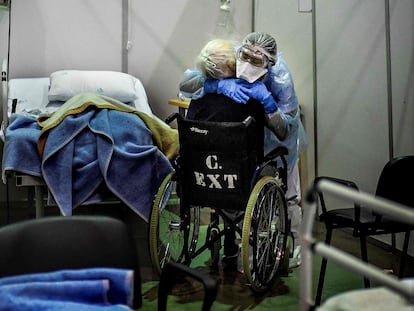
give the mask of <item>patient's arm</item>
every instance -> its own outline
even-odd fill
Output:
[[[187,69],[184,73],[181,80],[179,84],[180,95],[192,99],[196,99],[201,97],[205,94],[204,90],[204,86],[205,78],[200,71]]]

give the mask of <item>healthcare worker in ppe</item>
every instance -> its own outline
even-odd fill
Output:
[[[254,32],[247,35],[243,41],[241,47],[237,49],[236,79],[207,79],[197,71],[187,70],[180,84],[180,91],[183,96],[191,98],[201,97],[204,93],[216,93],[223,94],[231,98],[236,102],[243,104],[250,98],[254,98],[262,103],[269,123],[273,125],[274,131],[265,129],[265,154],[277,145],[287,146],[288,152],[288,190],[286,196],[288,200],[288,212],[291,223],[291,231],[293,235],[295,248],[291,262],[292,267],[300,264],[300,248],[299,229],[302,217],[301,207],[298,205],[301,199],[301,194],[298,164],[299,151],[304,149],[306,145],[306,136],[300,118],[300,111],[292,77],[287,64],[283,58],[282,53],[277,53],[277,45],[275,39],[267,33],[259,32]]]

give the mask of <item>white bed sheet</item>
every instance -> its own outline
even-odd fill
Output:
[[[317,311],[354,311],[358,310],[371,311],[410,311],[414,310],[414,305],[410,303],[407,299],[391,290],[384,287],[377,288],[355,290],[340,294],[328,299],[321,307],[317,308]],[[410,278],[402,281],[414,291],[414,278]]]
[[[50,82],[50,78],[46,77],[47,78],[27,78],[11,79],[8,83],[8,116],[10,117],[12,110],[13,100],[17,98],[17,103],[15,112],[18,113],[28,114],[36,116],[38,115],[50,113],[59,108],[55,105],[49,105],[48,93]],[[148,103],[148,99],[144,88],[140,80],[134,77],[137,99],[131,104],[138,110],[153,116],[153,113]]]

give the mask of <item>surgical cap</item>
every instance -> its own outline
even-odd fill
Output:
[[[270,62],[273,64],[275,64],[277,56],[277,45],[276,41],[273,37],[266,33],[262,32],[253,32],[249,34],[248,34],[243,41],[243,45],[245,45],[253,47],[259,47],[263,50],[264,54],[268,57]]]
[[[232,42],[227,40],[215,39],[210,41],[203,47],[198,56],[196,62],[199,69],[207,78],[214,79],[219,79],[234,76],[235,72],[236,54],[234,46]]]

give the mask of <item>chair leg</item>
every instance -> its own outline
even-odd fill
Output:
[[[361,232],[360,238],[361,256],[362,260],[367,263],[368,263],[367,246],[366,240],[366,236],[362,233]],[[370,280],[364,277],[364,286],[365,288],[369,288],[370,286]]]
[[[202,307],[202,311],[209,311],[211,307],[215,300],[217,293],[217,281],[213,278],[195,269],[189,267],[185,265],[179,263],[169,262],[162,271],[159,283],[158,292],[158,311],[163,311],[167,310],[167,304],[168,296],[170,291],[173,287],[178,277],[187,276],[194,279],[198,281],[203,285],[204,289],[204,295]]]
[[[315,306],[319,306],[321,302],[323,287],[327,264],[327,259],[323,257],[322,259],[318,283],[316,296],[315,301]],[[331,241],[333,228],[327,226],[326,230],[327,230],[325,239],[325,243],[329,245]]]
[[[408,249],[409,242],[410,238],[410,231],[407,231],[405,234],[404,243],[400,261],[400,266],[398,275],[400,279],[401,278],[404,276],[405,265]]]

